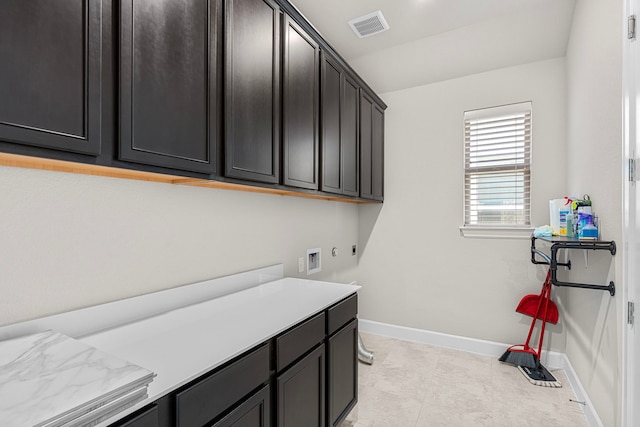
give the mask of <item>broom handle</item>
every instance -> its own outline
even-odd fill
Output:
[[[529,349],[529,345],[536,322],[539,317],[542,307],[544,297],[545,293],[545,286],[547,282],[550,282],[550,278],[551,270],[549,269],[544,283],[540,295],[535,315],[533,318],[524,347]],[[546,307],[545,309],[545,319],[546,317]],[[544,319],[543,321],[543,329],[544,327]],[[539,358],[539,353],[538,356]]]
[[[542,325],[538,349],[538,358],[541,359],[541,354],[546,323],[546,320],[549,303],[550,300],[551,286],[550,280],[545,280],[543,287],[544,292],[545,296],[545,303],[544,316],[542,321]]]

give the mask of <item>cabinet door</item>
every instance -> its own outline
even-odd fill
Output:
[[[325,413],[325,350],[323,344],[304,358],[287,370],[277,378],[277,388],[278,404],[277,423],[278,427],[324,427]]]
[[[120,38],[120,146],[119,159],[124,160],[198,172],[215,173],[217,118],[217,93],[216,86],[218,9],[219,2],[214,0],[125,0],[121,2]]]
[[[270,374],[270,345],[266,344],[238,360],[207,377],[198,380],[183,390],[175,394],[175,416],[177,427],[200,427],[209,423],[220,416],[253,391],[268,382]]]
[[[282,371],[318,344],[324,340],[325,336],[325,330],[326,316],[324,312],[304,321],[293,328],[277,337],[275,341],[276,347],[276,352],[275,359],[277,372]]]
[[[279,8],[272,0],[226,0],[226,16],[225,105],[225,176],[235,178],[271,183],[279,183],[280,98],[279,71]]]
[[[384,160],[383,156],[384,146],[384,110],[374,102],[372,98],[363,91],[361,91],[360,100],[360,196],[367,199],[383,201],[384,171]]]
[[[213,427],[268,427],[271,425],[270,414],[270,387],[267,385],[257,392],[251,397],[240,405],[224,418],[213,425]]]
[[[341,194],[342,192],[342,165],[341,142],[340,126],[341,120],[341,85],[342,71],[338,64],[324,54],[322,56],[322,69],[321,73],[322,83],[321,101],[322,107],[322,174],[321,178],[322,186],[322,191]]]
[[[358,196],[359,169],[358,146],[358,100],[359,86],[336,62],[324,54],[322,60],[322,190],[327,192]]]
[[[373,102],[370,97],[361,91],[360,102],[360,195],[362,198],[373,199],[372,178],[372,120]]]
[[[96,155],[100,153],[101,123],[101,0],[75,0],[61,1],[39,0],[2,0],[0,17],[0,140],[73,152]]]
[[[372,191],[373,199],[380,201],[383,201],[384,191],[384,110],[376,104],[374,104],[372,112]]]
[[[359,196],[359,152],[358,148],[359,124],[358,116],[359,110],[358,100],[359,94],[359,85],[348,74],[344,73],[342,77],[341,100],[341,145],[342,167],[342,193],[346,195]]]
[[[328,410],[330,425],[337,426],[348,414],[357,402],[358,390],[357,349],[357,320],[353,320],[341,330],[328,339]]]
[[[159,420],[158,409],[156,405],[151,405],[151,406],[130,417],[129,417],[124,421],[113,424],[109,427],[157,427],[160,425]]]
[[[318,189],[318,160],[319,72],[319,44],[289,17],[285,15],[284,22],[283,71],[283,184],[308,189]]]

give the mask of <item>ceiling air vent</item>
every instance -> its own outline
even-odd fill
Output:
[[[359,38],[367,37],[388,30],[389,26],[384,17],[381,11],[376,11],[351,20],[348,23]]]

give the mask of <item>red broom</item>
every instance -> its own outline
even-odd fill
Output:
[[[500,361],[527,368],[535,369],[541,367],[540,359],[546,323],[549,318],[549,310],[550,302],[555,305],[550,299],[551,287],[551,270],[549,269],[540,294],[536,310],[529,331],[527,338],[524,344],[511,345],[499,359]],[[535,324],[538,319],[542,321],[539,343],[537,352],[529,345]],[[550,321],[554,316],[552,315]]]

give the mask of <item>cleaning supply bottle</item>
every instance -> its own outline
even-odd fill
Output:
[[[598,231],[597,227],[593,223],[593,217],[594,216],[590,215],[586,218],[587,222],[581,229],[580,239],[589,240],[596,240],[598,237]]]
[[[563,209],[559,211],[559,230],[558,234],[561,236],[567,236],[568,232],[568,218],[570,214],[570,210],[568,209]]]

